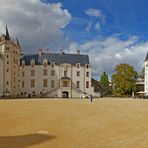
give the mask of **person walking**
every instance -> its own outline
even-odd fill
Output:
[[[93,96],[91,94],[90,96],[90,100],[92,103],[93,99]]]

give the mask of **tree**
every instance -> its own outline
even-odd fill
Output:
[[[103,87],[108,87],[109,86],[109,82],[107,73],[105,72],[104,72],[101,74],[100,83],[102,86]]]
[[[123,96],[127,95],[131,95],[132,93],[132,91],[134,91],[136,87],[136,79],[138,75],[137,73],[131,65],[127,64],[120,64],[115,67],[115,72],[112,76],[113,89],[114,94]]]
[[[143,66],[141,73],[140,71],[139,77],[140,79],[144,79],[145,69]]]
[[[101,89],[102,87],[101,91],[102,95],[104,95],[108,93],[109,91],[109,83],[108,76],[106,72],[103,72],[101,75],[100,79]]]

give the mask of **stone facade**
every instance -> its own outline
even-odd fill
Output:
[[[144,92],[145,96],[148,96],[148,53],[147,53],[144,63],[145,72],[144,79]]]
[[[19,82],[20,78],[19,71],[20,59],[19,61],[21,54],[21,48],[19,44],[13,40],[11,40],[7,31],[6,30],[6,35],[2,35],[0,38],[0,64],[1,70],[0,74],[1,78],[0,83],[0,96],[4,96],[6,92],[7,95],[16,96],[19,94],[19,88],[20,90]]]
[[[21,48],[19,44],[18,39],[16,42],[10,39],[9,34],[6,27],[6,35],[2,35],[0,39],[0,66],[2,70],[0,72],[0,96],[4,96],[5,94],[10,95],[16,97],[16,96],[23,97],[62,97],[72,98],[76,97],[79,98],[85,94],[89,95],[94,93],[93,87],[91,85],[91,71],[92,69],[90,64],[88,55],[81,55],[79,49],[76,54],[67,54],[62,51],[58,53],[51,53],[49,49],[48,49],[43,53],[40,48],[36,54],[25,55],[21,55]]]

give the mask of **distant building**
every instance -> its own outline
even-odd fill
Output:
[[[21,55],[21,47],[17,39],[16,42],[10,38],[9,33],[6,26],[6,35],[2,35],[0,38],[0,65],[1,69],[0,74],[1,79],[0,80],[0,96],[8,95],[16,97],[16,96],[23,97],[29,96],[30,97],[64,97],[68,98],[79,97],[85,94],[89,95],[94,93],[94,89],[91,85],[91,71],[92,69],[90,64],[88,55],[84,55],[80,54],[80,50],[77,50],[77,54],[68,54],[63,52],[62,50],[58,53],[53,53],[48,49],[43,53],[40,48],[36,54]]]
[[[147,53],[144,63],[145,72],[144,79],[144,90],[145,96],[148,96],[148,53]]]

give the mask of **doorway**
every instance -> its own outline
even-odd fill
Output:
[[[63,91],[62,96],[62,98],[68,98],[69,96],[67,95],[69,95],[67,91]]]

